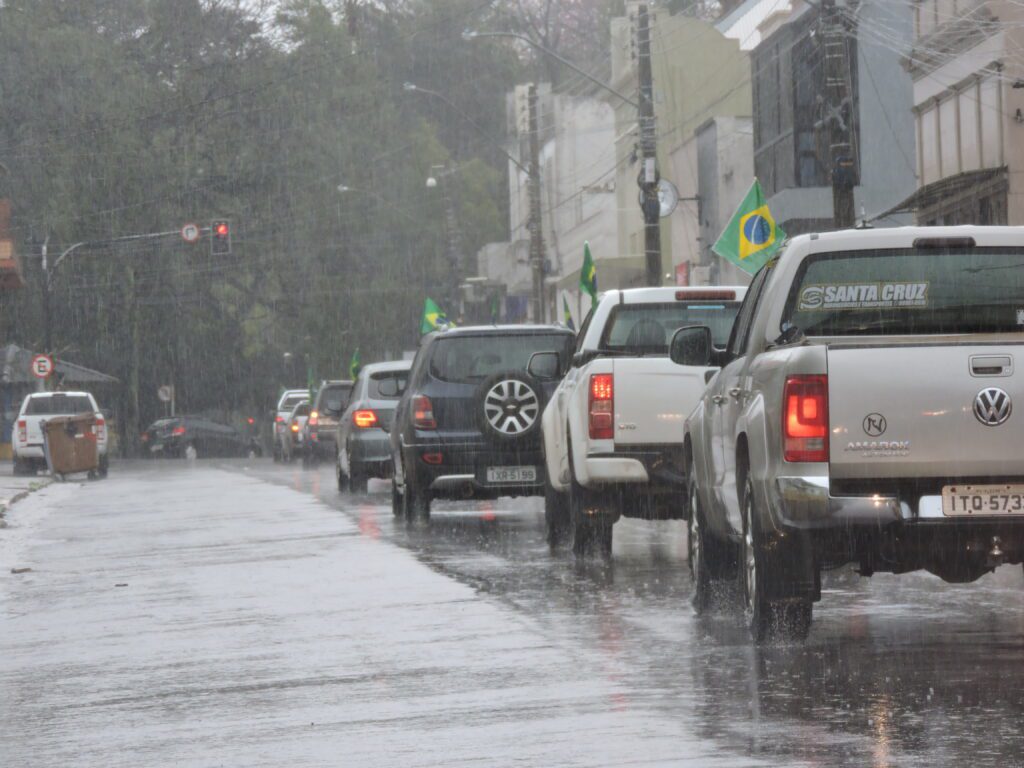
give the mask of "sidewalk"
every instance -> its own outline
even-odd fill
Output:
[[[8,507],[31,493],[48,485],[52,482],[52,478],[47,475],[29,476],[14,476],[12,462],[3,460],[0,464],[0,528],[4,527],[3,522],[4,514]]]

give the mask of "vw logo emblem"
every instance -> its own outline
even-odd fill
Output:
[[[862,423],[863,430],[867,435],[876,437],[882,435],[886,430],[887,426],[887,422],[884,416],[879,413],[870,413],[864,419]]]
[[[1012,412],[1012,403],[1010,397],[1004,390],[994,387],[990,387],[979,392],[974,401],[973,411],[978,421],[987,426],[998,426],[1006,422]]]

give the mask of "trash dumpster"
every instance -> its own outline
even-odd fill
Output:
[[[84,413],[79,415],[55,417],[48,419],[43,426],[45,455],[50,472],[55,478],[63,480],[66,475],[75,473],[88,472],[92,477],[98,471],[99,458],[95,428],[95,415],[91,413]]]

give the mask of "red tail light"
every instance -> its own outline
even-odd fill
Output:
[[[589,400],[589,434],[591,439],[613,439],[614,435],[613,423],[614,403],[614,383],[612,374],[595,374],[590,377]]]
[[[300,428],[299,424],[294,422],[291,425],[291,431],[296,433],[299,432]]]
[[[414,427],[418,429],[429,430],[434,430],[438,426],[432,410],[432,404],[429,398],[423,395],[417,395],[412,398],[413,420]]]
[[[276,423],[283,423],[285,420],[283,416],[279,415],[277,415],[275,419]]]
[[[784,457],[787,462],[828,462],[829,456],[828,382],[826,375],[801,375],[787,378],[784,393],[785,410],[783,415]]]
[[[186,434],[186,428],[183,426],[177,426],[172,429],[172,435],[176,436],[180,436]]]
[[[27,442],[27,420],[22,419],[18,421],[18,436],[20,442]]]
[[[101,416],[97,416],[95,422],[94,433],[98,439],[105,439],[105,419]]]
[[[319,415],[317,411],[312,411],[308,418],[308,424],[311,426],[316,426],[318,423],[318,417]]]
[[[432,465],[441,465],[443,462],[443,454],[439,452],[430,452],[422,454],[422,460],[426,463]]]
[[[145,432],[141,434],[140,438],[141,442],[148,442],[149,438],[149,434]]]
[[[366,409],[364,410],[356,410],[353,414],[353,421],[356,426],[360,428],[370,428],[378,426],[378,417],[374,410]]]
[[[248,417],[247,422],[249,425],[253,425],[255,423],[255,419],[252,417]]]

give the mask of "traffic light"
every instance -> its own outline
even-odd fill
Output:
[[[211,222],[211,255],[216,256],[231,255],[231,228],[230,221],[225,219],[216,219]]]

